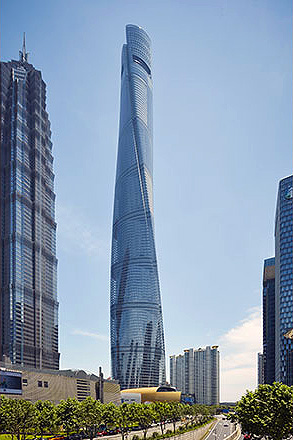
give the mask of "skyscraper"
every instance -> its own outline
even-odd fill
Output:
[[[258,378],[258,382],[257,380],[258,385],[263,384],[265,383],[264,378],[264,354],[259,352],[257,358],[257,364],[258,372],[257,376]]]
[[[150,39],[144,30],[138,26],[126,25],[126,42],[122,50],[120,120],[113,220],[111,265],[111,289],[110,308],[112,376],[119,381],[122,389],[140,386],[155,386],[165,382],[165,351],[162,312],[154,233],[153,192],[153,175],[152,80]]]
[[[282,382],[288,385],[293,385],[293,341],[284,335],[293,328],[293,280],[292,282],[293,270],[292,262],[293,256],[293,230],[292,183],[292,175],[281,180],[279,184],[276,213],[275,228],[275,312],[276,316],[275,327],[275,380]]]
[[[14,364],[38,368],[59,369],[58,334],[57,271],[55,205],[53,162],[50,124],[46,107],[46,86],[39,71],[29,63],[24,40],[18,61],[1,62],[1,127],[0,180],[1,255],[0,330],[0,360],[9,359]]]
[[[184,394],[193,396],[196,403],[211,405],[215,405],[219,403],[219,353],[218,346],[207,347],[195,350],[194,348],[184,350],[184,355],[170,356],[170,384],[174,386]]]
[[[271,258],[264,260],[263,279],[263,367],[264,383],[271,384],[275,381],[275,258]]]

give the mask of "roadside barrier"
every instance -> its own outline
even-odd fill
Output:
[[[236,430],[229,436],[225,438],[227,439],[225,440],[237,440],[239,439],[241,435],[241,431],[240,426],[237,426]]]

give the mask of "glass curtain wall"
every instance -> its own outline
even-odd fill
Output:
[[[162,312],[154,233],[153,190],[153,129],[152,125],[153,113],[152,95],[153,91],[152,79],[150,39],[144,30],[137,26],[130,25],[126,26],[126,42],[122,50],[120,121],[115,191],[112,239],[111,272],[111,296],[110,303],[112,376],[119,381],[122,389],[140,386],[155,386],[165,382],[165,351]]]

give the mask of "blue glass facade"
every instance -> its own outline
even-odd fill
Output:
[[[276,326],[275,341],[276,345],[275,368],[276,380],[284,383],[288,385],[293,385],[293,374],[292,351],[293,347],[292,340],[284,336],[287,332],[293,328],[293,296],[292,281],[293,269],[292,265],[293,253],[293,242],[292,238],[293,232],[292,223],[293,219],[292,196],[292,176],[288,176],[280,181],[277,201],[275,231],[275,289],[276,301],[275,299]]]
[[[153,132],[152,121],[153,117],[151,55],[150,40],[144,29],[129,24],[126,28],[126,42],[122,50],[120,118],[113,221],[111,265],[111,287],[110,310],[112,375],[120,384],[123,389],[140,386],[156,386],[165,382],[165,351],[162,312],[154,234],[153,191]]]
[[[275,381],[275,258],[271,258],[264,260],[263,281],[263,367],[264,383],[271,384]]]
[[[57,268],[54,178],[50,124],[46,107],[46,86],[39,71],[29,64],[24,45],[19,61],[1,62],[0,72],[1,88],[1,130],[0,173],[1,263],[0,322],[0,359],[9,358],[12,363],[30,367],[55,369],[59,369],[58,336]]]

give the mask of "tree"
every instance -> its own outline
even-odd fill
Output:
[[[173,423],[173,430],[175,434],[177,420],[178,421],[181,420],[182,414],[183,416],[184,407],[181,403],[173,402],[168,404],[168,416],[169,420]]]
[[[193,404],[191,407],[191,415],[190,413],[191,422],[193,425],[198,424],[200,423],[200,419],[201,405],[197,404]]]
[[[90,397],[88,397],[80,403],[80,410],[81,424],[87,436],[92,440],[95,436],[103,422],[104,412],[103,407],[105,406],[101,402]]]
[[[50,433],[55,430],[56,424],[56,410],[55,406],[50,400],[42,401],[38,400],[34,405],[35,409],[35,427],[36,433],[40,434],[42,440],[45,431]]]
[[[162,436],[164,433],[164,428],[165,424],[168,419],[169,411],[169,404],[165,402],[161,402],[157,401],[159,402],[154,402],[153,407],[155,411],[155,420],[160,423],[160,425]]]
[[[120,406],[116,407],[115,416],[116,425],[119,427],[121,433],[122,439],[123,440],[124,440],[125,434],[127,434],[129,427],[130,423],[131,424],[134,417],[134,404],[122,403]]]
[[[68,398],[65,400],[61,400],[56,409],[57,417],[57,423],[64,426],[63,427],[69,437],[70,432],[75,431],[75,432],[79,430],[81,421],[80,410],[80,405],[78,401],[74,398]]]
[[[0,401],[0,430],[1,432],[5,432],[11,434],[11,436],[12,440],[15,432],[15,417],[13,409],[13,400],[8,398],[4,396],[1,396]]]
[[[247,432],[253,435],[255,439],[259,440],[263,437],[269,440],[280,440],[288,438],[293,432],[293,388],[283,384],[274,382],[273,385],[261,385],[253,392],[249,391],[243,396],[236,406],[236,413],[230,417],[233,421],[238,421],[241,425],[243,432]]]
[[[10,433],[13,440],[13,436],[16,435],[18,440],[20,440],[22,434],[24,440],[28,431],[32,430],[34,426],[35,412],[34,406],[31,401],[12,399],[8,399],[4,397],[1,397],[0,415],[1,423],[6,432]]]
[[[194,421],[195,415],[197,415],[195,407],[197,406],[195,405],[184,405],[182,415],[184,415],[184,424],[186,429],[190,423],[191,425]]]
[[[149,429],[154,421],[155,417],[155,413],[154,406],[153,404],[138,403],[134,403],[133,406],[134,421],[137,422],[143,431],[144,435],[144,439],[146,439],[148,429]]]

